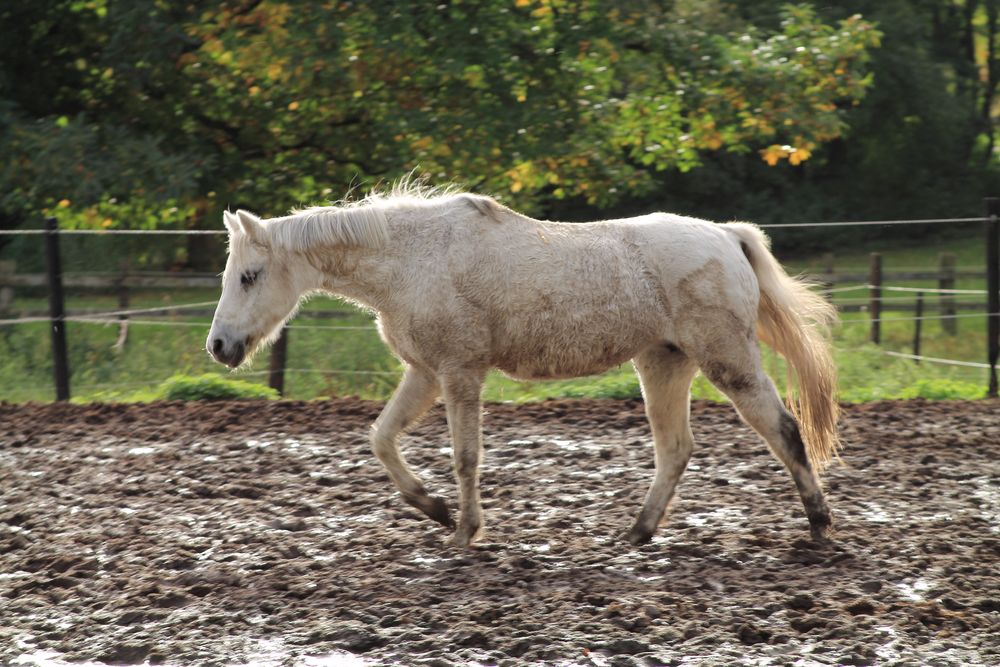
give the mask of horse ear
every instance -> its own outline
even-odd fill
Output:
[[[238,219],[235,214],[227,210],[223,210],[223,221],[226,228],[230,234],[238,233],[240,228]]]
[[[236,216],[243,230],[252,241],[264,244],[266,238],[264,229],[259,218],[250,212],[241,209],[237,211]]]

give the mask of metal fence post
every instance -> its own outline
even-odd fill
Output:
[[[914,331],[913,344],[913,355],[919,358],[921,349],[921,338],[924,304],[924,292],[917,292],[915,307]],[[914,363],[919,364],[921,359],[917,358]]]
[[[955,316],[957,312],[955,295],[944,291],[939,295],[939,311],[942,318],[941,323],[942,329],[951,336],[957,333],[957,320]],[[955,288],[956,255],[950,251],[939,254],[939,268],[938,289],[943,290],[951,290]]]
[[[59,249],[59,233],[57,220],[51,217],[46,220],[46,254],[49,291],[49,303],[56,400],[61,401],[70,399],[69,375],[65,329],[65,321],[64,298],[62,286],[62,270]]]
[[[871,319],[870,341],[875,344],[880,344],[881,330],[880,325],[881,315],[882,289],[881,291],[882,279],[882,257],[880,253],[874,252],[870,254],[870,259],[868,279],[870,290],[869,308]]]
[[[1000,198],[986,198],[984,201],[988,220],[986,224],[987,319],[987,346],[989,370],[988,396],[994,398],[998,397],[998,387],[996,366],[1000,355]]]

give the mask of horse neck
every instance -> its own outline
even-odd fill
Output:
[[[322,246],[312,250],[304,250],[299,252],[309,264],[319,271],[321,284],[317,286],[319,290],[352,300],[376,311],[382,310],[387,303],[391,292],[393,265],[388,259],[396,254],[393,248],[399,240],[391,236],[378,247],[356,246],[342,243]]]

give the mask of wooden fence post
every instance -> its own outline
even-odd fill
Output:
[[[921,342],[921,335],[924,305],[924,296],[923,292],[917,292],[915,308],[915,320],[913,344],[913,354],[916,358],[920,356]],[[916,363],[920,364],[920,359],[915,359]]]
[[[986,223],[987,321],[987,338],[989,374],[988,396],[995,399],[998,395],[997,372],[996,368],[1000,349],[1000,198],[985,198],[986,215],[990,219]]]
[[[939,298],[939,312],[942,317],[941,324],[943,331],[950,335],[955,335],[957,331],[957,320],[955,316],[957,311],[955,297],[953,293],[941,292]],[[942,290],[951,290],[955,288],[956,281],[955,276],[956,258],[954,253],[944,252],[939,254],[939,271],[938,288]]]
[[[270,387],[276,390],[280,395],[284,396],[284,377],[287,353],[288,335],[288,327],[283,325],[280,335],[271,348],[268,382]]]
[[[0,316],[5,316],[12,307],[14,299],[14,290],[11,286],[4,284],[9,276],[13,276],[16,272],[16,262],[13,260],[1,260],[0,265],[0,294]]]
[[[822,288],[822,292],[827,301],[833,302],[833,291],[835,275],[835,255],[831,252],[827,252],[822,255],[823,271],[825,278],[821,283]]]
[[[69,375],[65,328],[65,319],[64,298],[62,286],[62,271],[59,246],[58,224],[56,218],[51,217],[46,220],[46,251],[50,314],[56,400],[61,401],[70,399]]]
[[[881,303],[882,295],[881,291],[882,279],[882,257],[880,253],[872,252],[870,258],[868,280],[870,291],[869,310],[871,318],[871,324],[870,341],[876,344],[880,343],[880,335]]]
[[[127,283],[129,267],[129,261],[126,259],[120,263],[121,272],[117,285],[118,307],[120,311],[124,311],[128,310],[130,303],[130,295]],[[124,314],[119,314],[118,318],[119,322],[119,334],[117,339],[112,348],[117,352],[121,352],[124,348],[127,341],[128,333],[128,315]]]

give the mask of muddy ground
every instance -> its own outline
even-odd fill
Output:
[[[665,665],[1000,665],[1000,403],[896,402],[847,407],[843,422],[845,466],[831,467],[825,482],[838,527],[833,545],[814,545],[789,476],[727,406],[696,404],[692,412],[697,448],[667,522],[650,545],[633,548],[621,538],[639,508],[653,469],[647,429],[639,402],[572,401],[488,406],[482,486],[487,518],[486,540],[473,550],[456,550],[446,544],[447,532],[405,506],[368,450],[367,431],[380,405],[348,399],[325,402],[0,406],[0,664],[49,665],[76,662],[188,665],[492,664]],[[455,499],[442,410],[438,407],[404,444],[431,490]]]

